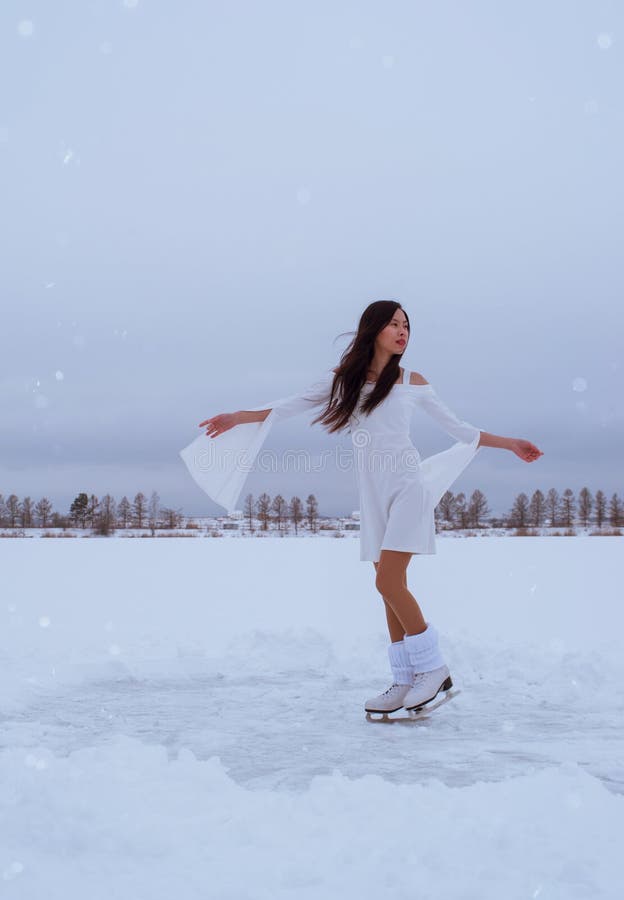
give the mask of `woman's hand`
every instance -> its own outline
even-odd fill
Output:
[[[229,413],[219,414],[200,423],[198,427],[207,426],[206,435],[213,438],[225,432],[239,423],[238,413]]]
[[[539,458],[543,453],[534,444],[527,440],[511,438],[507,447],[511,450],[523,460],[527,462],[532,462]]]

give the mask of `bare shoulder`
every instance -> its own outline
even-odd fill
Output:
[[[429,382],[425,379],[423,375],[417,372],[412,371],[410,374],[410,378],[409,383],[413,385],[419,385],[428,384]]]

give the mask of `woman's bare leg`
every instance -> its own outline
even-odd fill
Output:
[[[408,589],[406,575],[407,567],[413,554],[407,552],[388,550],[381,550],[379,563],[375,564],[376,572],[376,586],[383,598],[387,608],[388,625],[392,641],[401,640],[404,634],[418,634],[424,632],[427,626],[421,610],[416,600]],[[392,614],[392,619],[389,614],[388,606]]]
[[[384,601],[385,610],[390,638],[392,642],[397,642],[402,640],[405,634],[405,630],[391,608],[385,597],[381,597]],[[375,562],[373,564],[377,572],[378,564],[379,563]]]

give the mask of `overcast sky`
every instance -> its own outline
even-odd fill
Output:
[[[624,496],[623,309],[624,16],[620,2],[398,2],[209,2],[205,0],[4,0],[0,9],[0,210],[2,326],[0,393],[2,424],[0,494],[49,498],[64,513],[77,493],[126,495],[157,490],[163,504],[194,515],[223,513],[194,483],[177,452],[197,435],[200,420],[299,391],[337,362],[365,306],[375,299],[399,299],[413,324],[403,364],[423,374],[457,415],[486,431],[533,440],[545,455],[529,465],[507,451],[484,448],[452,489],[483,490],[494,512],[505,513],[519,491],[589,487]],[[317,494],[321,514],[348,513],[358,506],[354,473],[331,466],[319,473],[251,473],[242,493]],[[264,448],[320,451],[351,446],[349,435],[331,436],[297,416],[273,429]],[[449,446],[453,440],[424,416],[415,419],[412,436],[423,457]]]

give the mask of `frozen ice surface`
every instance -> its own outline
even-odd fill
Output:
[[[619,601],[621,538],[438,539],[438,554],[410,562],[408,585],[442,635],[442,648],[460,694],[427,718],[400,727],[366,722],[363,701],[390,684],[383,605],[374,587],[374,567],[360,562],[358,541],[183,539],[0,542],[4,595],[0,611],[0,894],[20,898],[126,897],[243,898],[471,898],[618,898],[623,873],[620,839],[624,817],[622,610]]]

